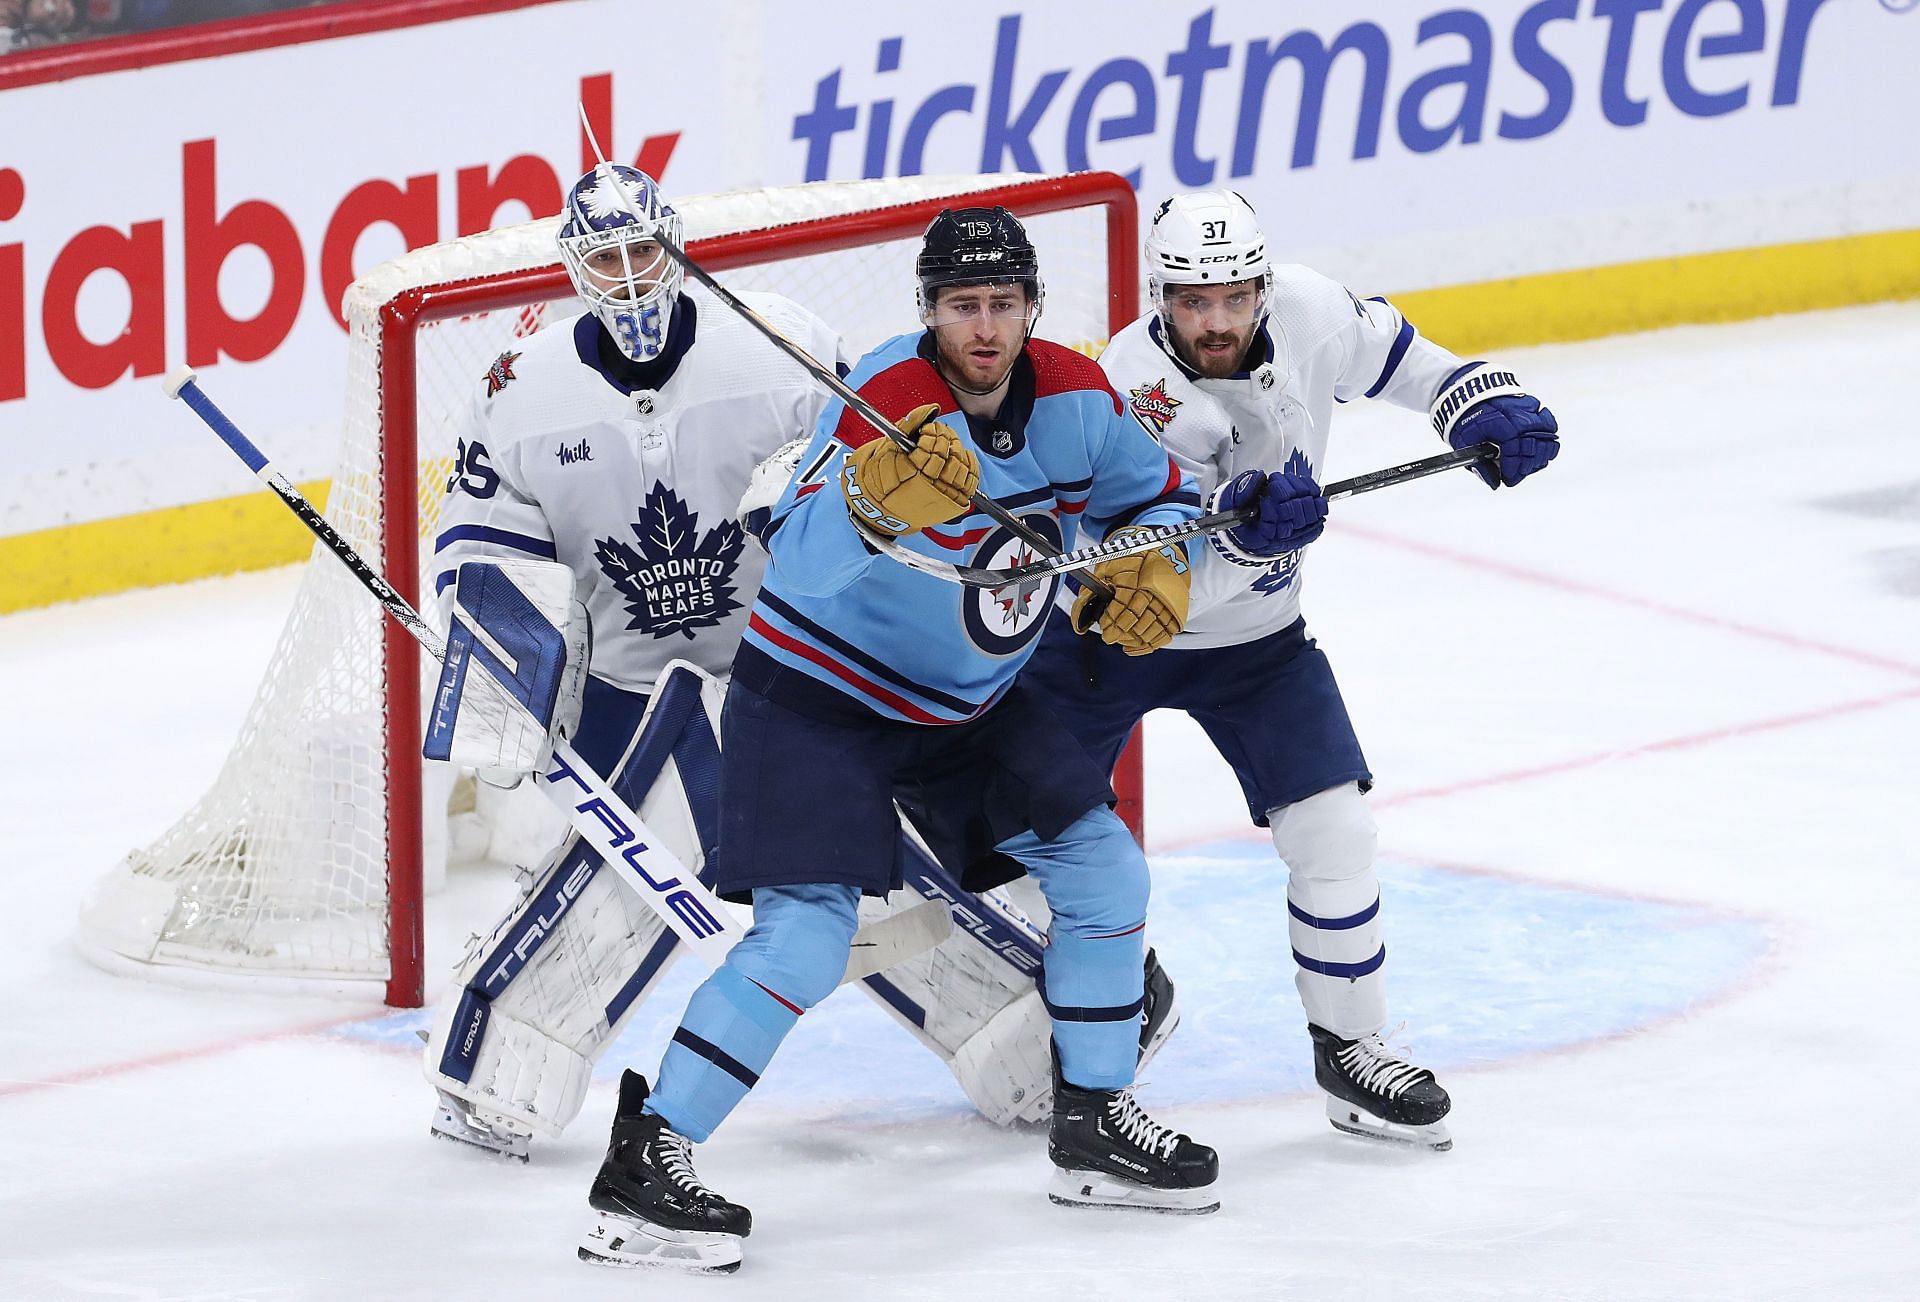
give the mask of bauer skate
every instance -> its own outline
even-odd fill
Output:
[[[1450,1150],[1453,1141],[1443,1119],[1451,1107],[1451,1099],[1427,1069],[1414,1066],[1390,1050],[1379,1033],[1347,1040],[1316,1025],[1310,1025],[1317,1082],[1327,1094],[1327,1115],[1335,1129],[1363,1137],[1438,1151]]]
[[[1216,1211],[1220,1204],[1213,1188],[1219,1171],[1216,1152],[1150,1119],[1128,1090],[1083,1089],[1064,1082],[1056,1066],[1048,1153],[1056,1169],[1047,1192],[1052,1203],[1071,1206],[1129,1208],[1179,1214],[1201,1214]]]
[[[577,1248],[580,1260],[615,1267],[659,1266],[703,1273],[727,1273],[737,1270],[742,1260],[742,1241],[751,1231],[749,1209],[727,1201],[701,1183],[691,1163],[692,1141],[672,1130],[662,1118],[642,1112],[649,1088],[644,1078],[629,1070],[624,1074],[607,1156],[591,1187],[588,1202],[598,1215]]]

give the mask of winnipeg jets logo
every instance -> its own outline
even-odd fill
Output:
[[[638,543],[638,551],[618,538],[599,539],[594,554],[603,572],[622,594],[630,618],[627,628],[663,638],[679,632],[692,641],[695,629],[714,626],[740,606],[733,581],[746,534],[731,518],[703,534],[698,528],[698,516],[672,491],[657,481],[629,529]]]
[[[1182,400],[1170,396],[1166,390],[1167,380],[1163,379],[1129,390],[1129,405],[1136,418],[1147,431],[1157,439],[1165,430],[1174,418],[1177,408],[1183,405]]]
[[[502,353],[489,367],[485,380],[485,396],[491,398],[497,394],[516,378],[513,368],[514,364],[524,354],[517,352],[508,351]]]
[[[963,624],[970,640],[987,655],[1008,656],[1024,650],[1041,632],[1059,582],[1058,575],[998,588],[966,588],[962,604]],[[1040,559],[1032,547],[1003,527],[994,530],[979,546],[969,564],[990,568],[1004,568]],[[1060,528],[1050,513],[1021,516],[1022,521],[1055,546],[1060,546]]]

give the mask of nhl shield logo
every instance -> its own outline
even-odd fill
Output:
[[[1181,400],[1170,396],[1166,390],[1167,381],[1163,378],[1129,391],[1129,406],[1136,419],[1148,433],[1158,439],[1174,418],[1177,408],[1183,405]]]

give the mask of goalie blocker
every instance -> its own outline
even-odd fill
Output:
[[[439,1093],[432,1133],[526,1160],[532,1133],[557,1136],[578,1113],[598,1059],[684,948],[656,914],[605,872],[599,856],[575,832],[551,855],[506,919],[469,947],[429,1033],[424,1071]],[[898,1021],[946,1062],[977,1109],[997,1123],[1045,1119],[1050,1109],[1048,1023],[1034,980],[1042,943],[1040,929],[997,891],[981,897],[964,890],[903,827],[907,887],[886,899],[865,901],[849,974]],[[649,699],[587,677],[575,747],[682,862],[703,876],[717,821],[717,722],[723,687],[693,666],[676,661]],[[450,755],[490,759],[538,748],[489,739],[477,720],[461,730],[461,702],[472,697],[449,671],[435,705],[449,707]],[[1150,955],[1142,1043],[1156,1050],[1177,1023],[1171,986]],[[502,603],[481,597],[457,606],[483,631]],[[493,578],[471,586],[463,573],[461,588],[486,593]]]

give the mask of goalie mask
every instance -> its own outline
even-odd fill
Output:
[[[1172,196],[1161,204],[1155,215],[1144,247],[1150,298],[1164,325],[1172,328],[1167,301],[1169,287],[1257,282],[1256,324],[1264,321],[1269,311],[1274,275],[1257,217],[1245,199],[1231,190],[1214,190]]]
[[[656,229],[679,245],[682,238],[682,218],[661,196],[653,179],[633,167],[603,163],[577,181],[568,197],[557,244],[577,295],[589,306],[624,356],[636,362],[648,362],[664,351],[684,270],[650,236]]]
[[[1007,208],[995,206],[942,210],[928,226],[916,264],[918,308],[923,322],[931,326],[939,290],[946,287],[1017,283],[1025,288],[1029,300],[1027,330],[1029,335],[1040,314],[1044,299],[1044,286],[1040,277],[1036,251],[1022,224]]]

